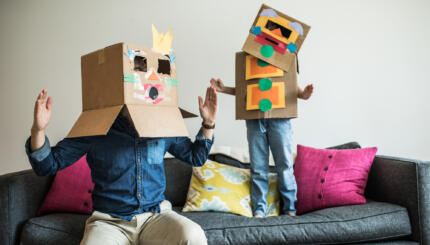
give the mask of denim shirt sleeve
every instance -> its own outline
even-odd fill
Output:
[[[36,174],[40,176],[53,175],[58,171],[67,167],[75,162],[89,151],[90,145],[88,137],[76,138],[66,138],[57,143],[56,147],[50,147],[49,139],[45,136],[45,142],[43,146],[39,149],[35,151],[31,152],[30,145],[31,136],[28,138],[25,144],[26,153],[29,159],[31,165]]]
[[[192,142],[190,138],[186,137],[179,137],[175,138],[173,143],[169,146],[168,152],[177,158],[194,166],[203,166],[206,161],[214,141],[214,137],[210,139],[205,138],[203,134],[201,128],[198,133],[194,142]]]

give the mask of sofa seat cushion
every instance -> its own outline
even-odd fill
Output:
[[[193,220],[201,225],[205,232],[209,243],[218,245],[227,244],[231,245],[250,244],[271,244],[326,243],[338,244],[356,242],[376,241],[388,239],[395,239],[411,235],[411,228],[407,210],[399,205],[370,201],[366,204],[330,208],[307,213],[298,217],[281,216],[269,217],[261,219],[251,218],[227,213],[215,212],[189,212],[181,214]],[[86,220],[89,215],[56,213],[30,219],[25,225],[21,234],[21,245],[31,244],[35,245],[42,244],[48,245],[53,244],[78,245],[83,236]],[[175,207],[179,211],[182,207]]]
[[[23,228],[20,240],[22,245],[31,244],[36,245],[41,244],[51,245],[49,244],[75,245],[79,244],[83,236],[85,227],[85,222],[89,215],[82,214],[62,213],[53,213],[46,215],[33,218],[27,221]]]
[[[213,212],[195,212],[183,213],[183,215],[200,224],[204,230],[210,244],[225,245],[258,244],[296,244],[300,243],[313,244],[317,243],[332,244],[340,244],[358,242],[375,241],[389,239],[394,239],[407,236],[411,234],[411,229],[410,222],[406,208],[393,204],[370,201],[365,204],[337,207],[324,209],[308,213],[297,217],[281,216],[270,217],[259,219],[240,216],[232,214]]]

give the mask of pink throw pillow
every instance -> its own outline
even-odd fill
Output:
[[[376,147],[357,149],[345,149],[341,150],[329,149],[319,149],[297,145],[297,156],[294,169],[294,172],[297,183],[297,201],[296,208],[298,214],[325,208],[345,205],[360,204],[366,203],[364,192],[367,182],[369,172],[377,151]]]
[[[90,214],[93,210],[92,205],[92,197],[91,197],[94,186],[91,176],[91,171],[86,160],[86,156],[84,156],[70,166],[62,170],[58,171],[56,175],[49,191],[42,205],[36,214],[40,216],[44,214],[56,212],[66,212]]]

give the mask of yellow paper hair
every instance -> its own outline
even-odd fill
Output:
[[[165,34],[161,32],[159,33],[155,27],[156,26],[152,25],[153,41],[153,49],[165,55],[169,55],[170,53],[171,46],[173,35],[170,30]]]

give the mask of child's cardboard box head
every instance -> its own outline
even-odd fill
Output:
[[[286,72],[259,59],[244,52],[238,52],[236,55],[236,84],[235,88],[236,94],[236,120],[244,119],[277,118],[293,118],[297,117],[297,75],[296,70],[297,68],[295,56],[293,56],[293,62],[290,68],[290,72]]]
[[[280,68],[285,71],[289,72],[296,54],[298,53],[311,27],[304,23],[280,12],[268,6],[263,4],[258,12],[242,50],[256,57],[265,61],[270,64]]]
[[[116,44],[83,56],[81,60],[82,80],[83,112],[67,137],[75,137],[99,135],[105,135],[122,109],[128,110],[134,126],[140,137],[162,137],[187,136],[188,134],[182,117],[191,117],[195,115],[178,108],[177,88],[179,83],[176,78],[175,55],[169,50],[172,38],[171,33],[159,34],[153,26],[154,43],[153,48],[123,43]]]

